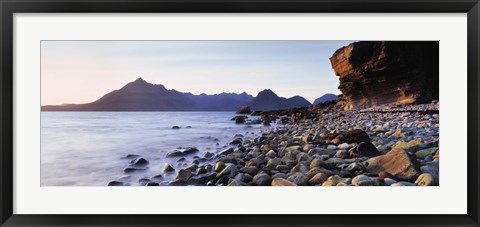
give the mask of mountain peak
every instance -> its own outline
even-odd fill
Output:
[[[266,97],[264,96],[279,97],[270,89],[265,89],[261,91],[260,91],[257,96],[258,97]]]

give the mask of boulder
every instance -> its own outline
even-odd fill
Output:
[[[236,114],[250,114],[252,112],[249,106],[241,106],[236,112]]]
[[[339,134],[336,138],[342,143],[356,143],[367,142],[371,142],[371,140],[367,133],[364,131],[360,129],[355,129]]]
[[[377,174],[381,172],[385,172],[392,175],[396,179],[408,181],[414,181],[420,174],[416,161],[404,150],[400,148],[395,148],[386,154],[377,157],[372,160],[367,167],[367,171],[371,173]]]
[[[349,153],[350,157],[373,157],[381,155],[381,154],[373,144],[369,142],[361,142],[359,145],[352,149],[351,149]]]

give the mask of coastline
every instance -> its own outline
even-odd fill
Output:
[[[438,102],[416,105],[384,105],[356,111],[343,111],[341,102],[333,101],[307,108],[294,108],[280,111],[252,112],[251,114],[262,118],[253,122],[237,121],[234,116],[232,124],[261,124],[267,127],[272,122],[278,123],[280,127],[275,127],[253,139],[244,139],[242,135],[236,135],[229,145],[233,146],[217,152],[206,152],[202,157],[198,156],[195,148],[185,148],[174,151],[175,156],[184,167],[178,167],[173,163],[167,164],[159,175],[139,179],[139,185],[154,186],[183,186],[187,185],[206,186],[368,186],[439,186],[439,133]],[[134,156],[128,158],[131,167],[140,169],[149,165],[148,161],[140,157]],[[113,186],[127,185],[120,179],[111,181],[108,185]],[[165,175],[175,176],[173,181],[165,181]],[[191,162],[183,157],[194,155]]]

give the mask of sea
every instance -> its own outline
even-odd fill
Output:
[[[41,186],[105,186],[111,181],[120,179],[132,186],[138,185],[138,180],[145,177],[150,178],[159,174],[163,174],[163,169],[166,163],[170,163],[177,170],[186,164],[178,162],[179,157],[167,159],[166,154],[180,147],[196,147],[199,151],[186,157],[186,163],[191,163],[193,156],[202,156],[207,152],[216,153],[233,146],[229,144],[235,137],[241,136],[245,139],[252,139],[272,128],[256,124],[236,124],[230,119],[237,115],[233,112],[41,112]],[[129,154],[138,154],[149,161],[145,171],[127,174],[123,171],[129,164],[129,160],[123,158]],[[172,176],[166,176],[165,180],[171,180]],[[254,115],[247,118],[254,121]],[[171,129],[178,125],[181,129]]]

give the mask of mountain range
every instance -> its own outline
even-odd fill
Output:
[[[106,94],[99,99],[91,103],[81,104],[48,105],[40,107],[42,111],[234,111],[243,106],[249,106],[252,111],[260,110],[263,111],[285,109],[293,107],[307,107],[312,105],[307,100],[300,96],[295,96],[290,98],[278,97],[271,89],[266,89],[262,91],[255,97],[244,92],[239,94],[233,93],[223,93],[211,95],[204,94],[196,95],[189,93],[180,92],[173,89],[169,90],[162,85],[149,83],[140,78],[118,89]]]

